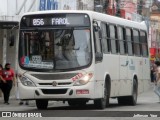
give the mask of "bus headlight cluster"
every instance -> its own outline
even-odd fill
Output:
[[[85,74],[83,77],[78,80],[75,81],[74,85],[77,86],[83,85],[87,84],[92,77],[93,77],[93,73],[89,72],[90,73]]]
[[[19,77],[20,80],[23,85],[26,86],[35,87],[36,86],[31,80],[24,76],[20,76],[22,77]]]

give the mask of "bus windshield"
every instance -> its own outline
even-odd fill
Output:
[[[71,27],[72,28],[60,29],[39,29],[24,29],[20,31],[19,55],[19,63],[21,67],[27,70],[64,70],[77,69],[81,67],[84,67],[90,64],[91,60],[91,45],[90,34],[90,30],[89,28]]]

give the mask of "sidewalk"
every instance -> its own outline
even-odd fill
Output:
[[[9,105],[4,104],[4,102],[3,97],[0,97],[0,111],[25,111],[29,110],[33,109],[31,110],[36,109],[37,111],[37,109],[36,105],[35,100],[29,100],[29,105],[25,105],[25,100],[23,105],[19,105],[20,100],[16,99],[17,98],[13,95],[14,96],[10,96],[9,104],[10,103]],[[52,106],[55,105],[53,106],[57,105],[58,102],[58,105],[63,103],[62,102],[50,101],[49,100],[48,106]]]
[[[150,89],[143,93],[138,96],[138,102],[141,103],[160,103],[159,98],[154,92],[154,83],[151,83],[151,85]]]
[[[17,111],[19,111],[14,109],[16,107],[17,108],[18,107],[22,107],[20,108],[25,107],[36,107],[35,101],[31,100],[33,101],[29,101],[29,105],[25,105],[25,100],[23,105],[19,105],[20,100],[18,100],[14,97],[16,96],[10,96],[9,104],[10,103],[9,105],[4,104],[4,102],[3,97],[0,97],[0,111],[4,111],[7,110],[8,111],[9,110],[14,111],[12,110]]]

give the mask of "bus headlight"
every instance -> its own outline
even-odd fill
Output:
[[[20,80],[23,85],[26,86],[35,87],[36,86],[31,80],[24,76],[20,76],[22,77],[19,77]]]
[[[88,73],[86,74],[81,78],[79,80],[75,81],[74,85],[77,86],[83,85],[87,84],[92,77],[93,77],[93,73]]]

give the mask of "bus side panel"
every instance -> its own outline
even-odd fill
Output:
[[[95,66],[96,80],[100,80],[99,81],[103,80],[103,83],[105,78],[106,73],[110,73],[109,74],[111,81],[111,90],[110,95],[111,97],[116,96],[118,95],[119,91],[120,84],[119,83],[119,55],[104,54],[103,57],[103,59],[101,63],[97,63]],[[103,89],[102,90],[103,92]]]
[[[111,81],[111,91],[110,95],[111,97],[114,96],[118,96],[119,94],[120,85],[119,76],[119,55],[112,55],[108,57],[108,58],[110,62],[108,65],[109,66],[109,70]]]
[[[126,57],[122,57],[121,55],[120,59],[120,63],[122,63],[119,65],[122,65],[120,70],[122,71],[120,72],[122,75],[123,70],[125,72],[123,74],[127,73],[126,74],[128,75],[124,75],[127,77],[122,77],[122,76],[119,78],[123,80],[121,80],[121,84],[120,89],[121,87],[120,91],[120,93],[121,91],[120,96],[126,96],[131,95],[132,89],[132,85],[133,75],[135,71],[130,69],[131,64],[130,57],[131,56]]]
[[[127,55],[125,56],[121,56],[121,54],[119,58],[120,62],[120,71],[119,69],[120,75],[120,79],[119,77],[120,81],[120,85],[119,96],[121,96],[128,95],[129,94],[127,89],[126,91],[126,86],[128,88],[129,87],[128,84],[128,56]]]

